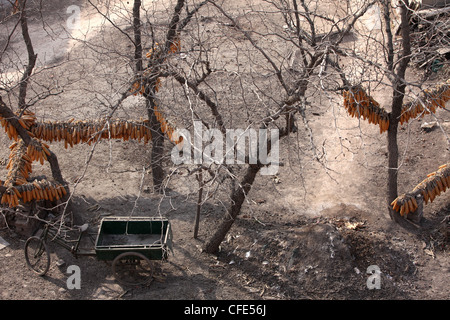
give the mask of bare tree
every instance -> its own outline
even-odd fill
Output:
[[[18,16],[18,20],[11,32],[1,54],[2,57],[8,48],[9,40],[16,29],[16,25],[20,25],[22,37],[28,56],[28,60],[19,82],[11,87],[5,86],[1,89],[7,93],[9,99],[14,95],[18,86],[17,107],[9,106],[0,96],[0,115],[1,123],[10,139],[14,141],[10,147],[11,151],[7,167],[9,170],[7,179],[0,187],[2,210],[6,211],[4,217],[6,224],[14,224],[16,212],[7,209],[19,207],[19,197],[24,204],[37,200],[50,200],[47,191],[51,196],[51,200],[55,199],[63,201],[67,201],[68,187],[62,176],[56,155],[49,150],[49,146],[34,138],[31,129],[35,121],[34,114],[27,110],[31,105],[27,96],[29,86],[36,63],[37,56],[34,51],[33,45],[28,31],[27,0],[19,0],[14,3],[14,14]],[[29,176],[32,172],[32,161],[40,161],[43,165],[44,159],[49,162],[54,182],[38,177],[33,178]],[[39,216],[40,210],[36,211],[31,208],[22,212],[27,220],[28,216]],[[45,99],[46,93],[36,99],[38,100]],[[55,206],[54,202],[50,207]]]
[[[32,49],[30,37],[23,36],[28,50],[28,64],[16,89],[20,115],[12,116],[2,102],[2,117],[15,128],[24,141],[63,141],[66,148],[82,143],[95,144],[103,139],[134,140],[151,144],[150,168],[154,188],[164,197],[171,180],[180,172],[187,172],[186,179],[192,194],[196,193],[197,214],[195,218],[194,237],[198,236],[202,204],[216,198],[225,209],[225,214],[205,244],[205,252],[218,252],[221,243],[238,218],[259,173],[266,172],[271,165],[278,165],[279,159],[261,160],[277,151],[280,139],[290,137],[303,125],[305,132],[296,137],[309,146],[309,154],[298,154],[299,158],[310,157],[327,171],[321,147],[316,144],[307,114],[312,106],[317,107],[316,97],[344,90],[346,109],[354,116],[361,117],[379,125],[381,133],[388,132],[389,166],[388,203],[397,198],[398,153],[397,132],[406,112],[404,99],[407,83],[405,76],[410,57],[408,22],[411,9],[406,2],[401,2],[402,44],[399,49],[395,46],[391,4],[387,1],[360,1],[349,11],[344,6],[331,10],[321,3],[292,0],[232,2],[228,1],[178,0],[165,4],[135,0],[104,3],[89,2],[89,7],[107,23],[100,26],[99,37],[89,38],[88,33],[73,40],[80,45],[91,64],[81,68],[80,74],[86,74],[89,66],[92,77],[78,80],[86,86],[82,89],[89,98],[89,111],[79,111],[77,120],[55,119],[45,122],[34,119],[27,129],[33,138],[22,138],[20,117],[27,117],[27,84],[32,77],[36,56]],[[357,22],[378,2],[382,5],[385,28],[383,41],[371,34],[367,35],[367,41],[382,45],[381,60],[358,54],[347,40],[356,29]],[[365,83],[382,83],[387,77],[393,100],[388,113],[364,90]],[[361,79],[340,64],[341,57],[352,61],[359,67],[378,71],[373,78]],[[244,145],[251,133],[274,129],[278,136],[258,139],[256,145]],[[211,150],[219,136],[226,137],[230,129],[240,129],[229,145]],[[193,155],[194,159],[188,157],[183,165],[173,163],[173,156]],[[138,102],[131,111],[123,107],[135,95]],[[128,114],[141,115],[141,106],[146,119],[134,120]],[[199,135],[200,145],[189,137]],[[45,149],[33,142],[33,146],[45,153]],[[106,24],[115,32],[106,32]],[[119,112],[127,118],[117,119]],[[256,149],[256,161],[251,157]],[[77,61],[82,66],[83,58]],[[48,91],[47,97],[55,93]]]
[[[227,29],[223,39],[237,50],[233,54],[235,61],[242,61],[248,68],[234,68],[232,72],[236,75],[241,87],[230,86],[244,99],[236,103],[242,107],[232,110],[239,115],[239,109],[244,110],[243,115],[247,125],[235,116],[231,118],[225,115],[228,106],[227,101],[221,103],[219,88],[215,83],[215,76],[220,72],[209,67],[217,61],[210,61],[206,69],[198,78],[190,80],[188,75],[197,74],[192,64],[188,70],[173,75],[176,81],[184,87],[185,95],[193,95],[210,109],[212,122],[207,120],[204,112],[192,112],[195,120],[199,120],[208,128],[217,127],[220,132],[225,133],[227,123],[239,124],[249,127],[266,129],[272,127],[279,129],[279,139],[297,130],[296,121],[297,116],[302,118],[302,122],[311,133],[305,113],[312,96],[308,89],[318,86],[323,71],[329,63],[333,54],[329,38],[333,38],[335,46],[339,46],[357,20],[368,8],[369,4],[363,5],[354,17],[343,19],[344,12],[330,16],[328,12],[321,12],[317,6],[295,1],[269,1],[249,6],[242,10],[228,7],[225,2],[209,1],[211,16],[204,17],[205,21],[218,20],[220,27]],[[253,164],[247,161],[245,167],[237,168],[220,162],[214,169],[213,176],[231,177],[231,194],[224,218],[205,246],[205,251],[210,253],[217,252],[221,243],[237,218],[258,174],[267,164],[259,161]],[[312,134],[309,138],[315,160],[319,161]],[[201,43],[202,53],[214,51],[217,47],[208,48],[205,43]],[[246,105],[246,101],[258,101],[255,108]],[[268,140],[266,151],[270,152],[274,141]],[[263,80],[257,75],[262,73],[266,74]],[[258,147],[266,141],[258,141]],[[285,26],[278,23],[284,20]],[[194,109],[192,101],[189,108]],[[261,22],[257,26],[254,21]],[[211,171],[211,165],[206,168]],[[271,84],[269,89],[267,83]]]
[[[396,4],[387,0],[376,3],[381,8],[384,30],[379,37],[367,35],[367,43],[376,43],[383,54],[379,59],[373,52],[364,57],[354,52],[339,51],[341,55],[358,61],[367,68],[372,68],[389,80],[386,84],[374,77],[357,78],[357,85],[353,86],[348,79],[351,74],[343,72],[338,66],[339,71],[343,80],[344,92],[344,106],[351,115],[363,119],[380,126],[380,133],[387,132],[388,175],[386,196],[389,214],[394,221],[399,222],[403,221],[402,216],[407,216],[410,211],[413,218],[412,213],[416,211],[417,204],[412,205],[412,200],[410,196],[405,201],[401,201],[396,205],[398,194],[398,176],[400,164],[399,159],[398,133],[400,126],[413,119],[422,117],[427,114],[433,114],[440,108],[445,108],[445,103],[448,99],[448,84],[439,84],[429,90],[425,90],[422,84],[407,79],[406,71],[410,66],[410,61],[418,52],[411,52],[411,34],[410,21],[418,7],[416,1],[400,1]],[[388,111],[372,98],[363,87],[362,82],[366,82],[370,85],[381,85],[392,93],[391,105],[387,107]],[[417,86],[423,93],[416,94],[414,99],[405,100],[407,86],[411,89]],[[399,20],[397,33],[394,29],[394,20]],[[395,36],[398,32],[400,40],[396,41]],[[400,13],[396,17],[396,12]]]

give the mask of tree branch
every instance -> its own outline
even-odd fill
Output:
[[[230,20],[234,27],[242,33],[252,45],[256,49],[261,53],[274,70],[278,80],[286,92],[289,94],[290,90],[289,86],[285,82],[280,70],[275,63],[268,55],[256,42],[250,35],[249,32],[245,31],[232,17],[223,10],[224,9],[215,3],[217,2],[209,0],[209,2],[219,10],[226,18]]]
[[[217,104],[210,99],[201,89],[199,89],[197,84],[192,82],[188,80],[184,77],[178,74],[173,74],[173,77],[182,85],[187,85],[198,97],[199,98],[205,102],[210,109],[217,122],[220,131],[224,134],[226,134],[226,130],[223,119],[220,113],[219,113]]]
[[[141,0],[134,0],[133,11],[133,22],[134,40],[134,44],[135,50],[134,55],[136,70],[137,73],[141,73],[143,70],[142,52],[141,29],[141,21],[140,14]]]
[[[19,109],[22,111],[26,109],[27,107],[25,102],[29,80],[35,66],[37,55],[34,51],[30,36],[29,36],[27,19],[26,12],[26,4],[27,0],[23,0],[21,7],[20,20],[23,38],[26,45],[28,56],[28,63],[20,82],[19,97]]]

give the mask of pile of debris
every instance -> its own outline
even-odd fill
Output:
[[[431,72],[438,72],[450,58],[450,6],[446,6],[442,8],[436,7],[416,10],[410,19],[411,35],[411,48],[414,53],[412,61],[415,66],[421,69],[425,69],[426,74],[431,74]]]

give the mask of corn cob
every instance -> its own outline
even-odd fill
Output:
[[[353,117],[362,118],[372,124],[378,125],[380,128],[380,134],[388,130],[389,125],[388,118],[388,113],[382,108],[379,105],[371,96],[367,95],[363,88],[359,86],[356,86],[349,89],[350,90],[343,90],[344,106],[348,113]]]
[[[392,208],[396,211],[400,211],[401,216],[406,215],[410,212],[414,212],[418,206],[415,197],[416,193],[420,193],[423,197],[425,204],[428,204],[428,202],[433,202],[435,198],[448,189],[450,185],[450,163],[446,163],[448,164],[441,165],[437,171],[427,174],[427,178],[417,185],[410,194],[405,194],[401,195],[394,200],[391,204]]]
[[[362,117],[370,123],[376,124],[380,126],[380,133],[387,131],[389,127],[388,116],[387,112],[371,97],[367,95],[361,86],[355,86],[343,91],[344,107],[352,117]],[[430,90],[424,90],[424,93],[422,97],[414,101],[405,104],[402,108],[401,115],[399,120],[401,124],[407,123],[411,119],[431,113],[435,113],[438,108],[445,108],[445,103],[450,100],[450,80],[447,80],[445,83],[441,84]]]

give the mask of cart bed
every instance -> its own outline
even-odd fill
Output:
[[[129,235],[121,234],[104,234],[98,246],[103,247],[109,247],[132,246],[139,246],[154,245],[161,244],[161,236],[158,234],[127,234]]]
[[[167,258],[168,254],[168,249],[171,249],[172,241],[172,237],[170,224],[167,219],[158,217],[107,217],[102,220],[98,234],[95,247],[96,255],[99,260],[112,260],[120,254],[124,252],[137,252],[142,254],[152,260],[162,260]]]

